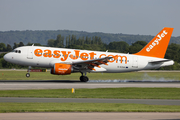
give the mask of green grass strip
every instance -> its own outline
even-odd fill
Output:
[[[114,103],[0,103],[0,113],[19,112],[180,112],[180,106],[176,106],[160,105],[152,105],[134,104],[124,104],[118,103],[120,104]]]
[[[0,90],[0,97],[27,97],[46,98],[103,98],[122,99],[175,99],[179,100],[180,98],[180,88],[98,88],[96,89],[75,89],[75,93],[71,93],[71,89],[54,89],[36,90]]]
[[[179,72],[149,72],[145,73],[137,72],[129,72],[127,73],[88,73],[87,76],[88,76],[90,80],[180,80],[180,76]],[[24,71],[0,71],[0,80],[79,80],[79,77],[82,75],[79,73],[73,73],[69,75],[53,75],[48,72],[33,72],[29,73],[32,75],[28,78],[26,78],[25,74],[28,72]]]

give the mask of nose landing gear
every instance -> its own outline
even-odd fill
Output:
[[[30,77],[30,74],[31,66],[29,66],[28,71],[28,73],[26,73],[26,77]]]
[[[28,73],[27,72],[26,77],[30,77],[30,73]]]

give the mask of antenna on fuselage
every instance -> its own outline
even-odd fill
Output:
[[[105,51],[108,52],[108,50]]]
[[[34,44],[31,45],[34,46]]]

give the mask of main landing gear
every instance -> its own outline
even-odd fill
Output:
[[[86,82],[90,79],[86,76],[86,72],[84,77],[83,75],[83,72],[81,72],[82,76],[80,77],[80,81],[82,82]]]

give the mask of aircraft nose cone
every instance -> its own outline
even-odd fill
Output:
[[[10,57],[9,54],[5,54],[3,58],[4,58],[5,61],[9,61]]]
[[[3,56],[4,60],[8,61],[7,60],[7,54],[6,54]]]

